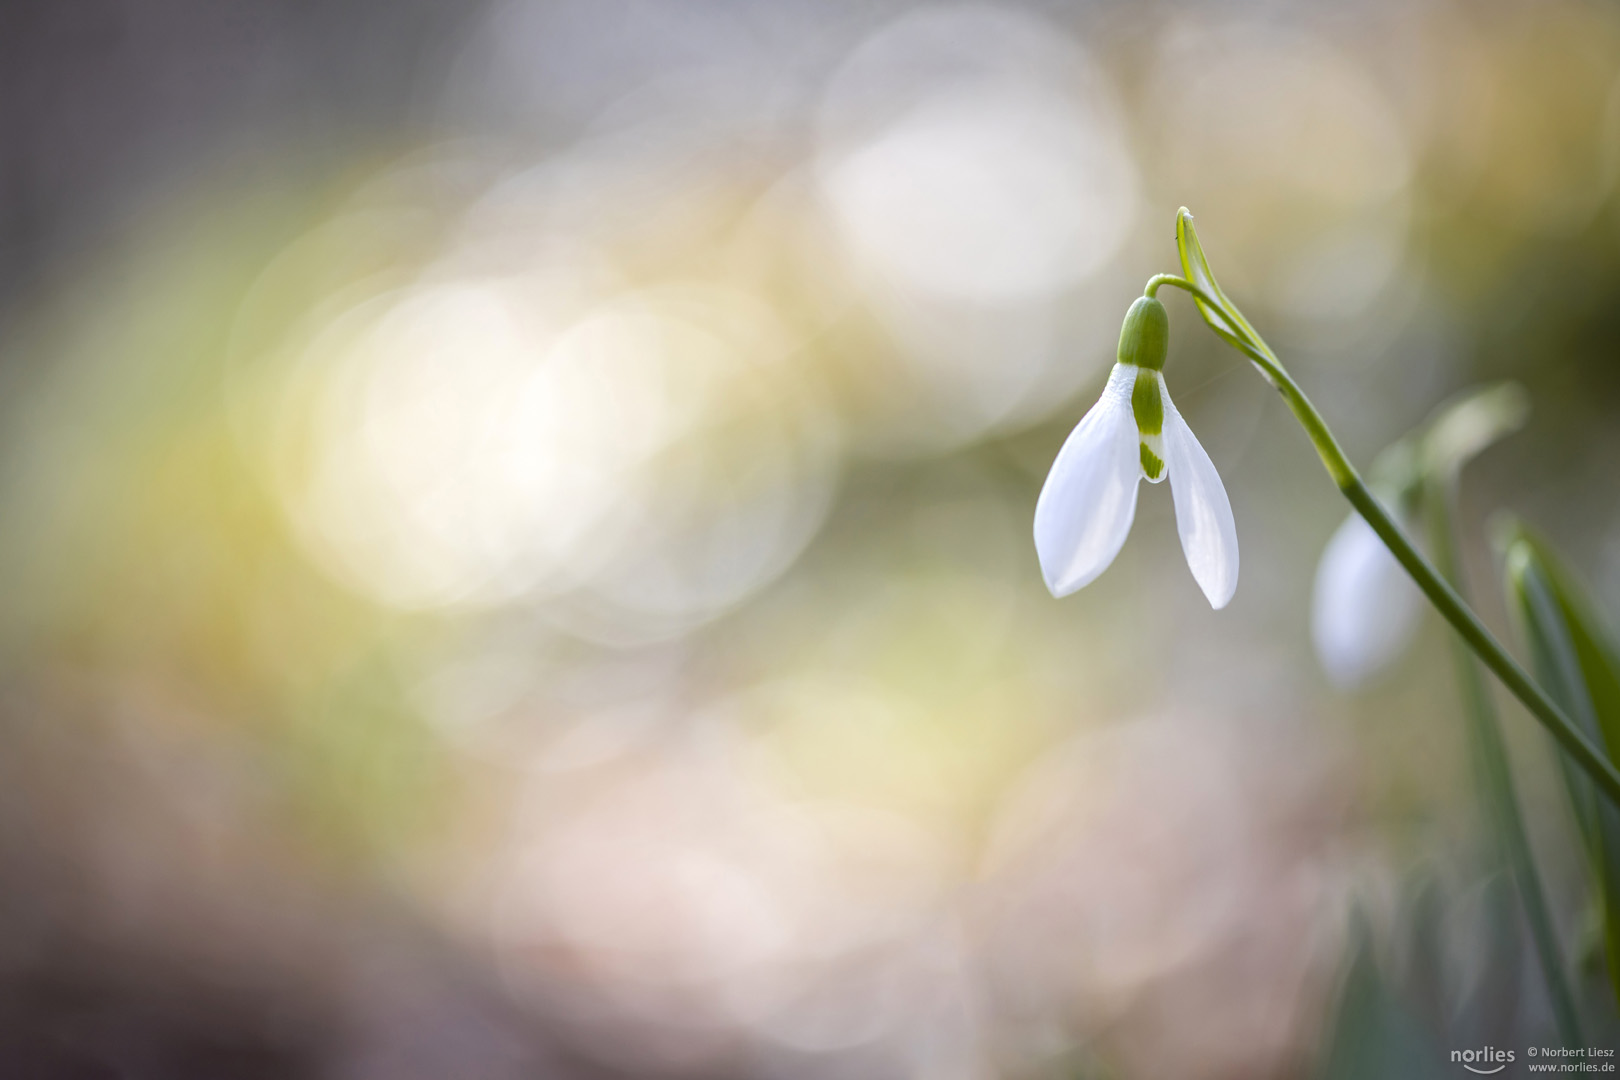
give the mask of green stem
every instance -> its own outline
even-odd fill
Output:
[[[1494,824],[1536,948],[1561,1039],[1568,1047],[1585,1045],[1558,938],[1518,804],[1508,755],[1497,715],[1476,660],[1460,639],[1453,638],[1453,656],[1479,772],[1479,786],[1488,817]],[[1444,578],[1461,597],[1466,593],[1452,518],[1453,486],[1443,478],[1431,478],[1425,489],[1424,502],[1434,560]]]
[[[1312,443],[1328,473],[1353,507],[1360,513],[1430,601],[1472,651],[1523,704],[1616,806],[1620,806],[1620,772],[1508,653],[1464,601],[1411,544],[1364,483],[1317,410],[1265,342],[1244,323],[1242,328],[1252,341],[1222,333],[1222,337],[1245,354],[1281,394]],[[1149,280],[1146,292],[1150,296],[1163,284],[1186,290],[1218,312],[1228,307],[1184,278],[1160,274]]]

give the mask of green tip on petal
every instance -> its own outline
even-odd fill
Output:
[[[1162,369],[1167,355],[1169,330],[1168,315],[1162,303],[1153,297],[1142,296],[1135,301],[1128,311],[1122,326],[1117,355],[1119,363],[1158,371]]]
[[[1133,414],[1139,433],[1144,436],[1152,436],[1162,434],[1164,418],[1163,395],[1161,388],[1161,376],[1139,370],[1133,386],[1131,400]]]
[[[1161,476],[1164,469],[1164,462],[1149,447],[1146,443],[1139,443],[1139,458],[1142,471],[1145,477],[1151,481],[1157,481]]]

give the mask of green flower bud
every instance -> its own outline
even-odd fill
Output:
[[[1120,363],[1157,371],[1162,369],[1167,355],[1169,326],[1167,313],[1163,305],[1156,298],[1144,296],[1137,299],[1128,311],[1123,324],[1116,357]]]

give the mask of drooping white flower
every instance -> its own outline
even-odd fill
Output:
[[[1180,538],[1191,572],[1214,609],[1225,607],[1236,588],[1239,564],[1235,525],[1226,493],[1214,466],[1172,402],[1162,374],[1168,339],[1168,316],[1155,298],[1139,297],[1124,319],[1116,365],[1100,398],[1068,437],[1054,462],[1037,502],[1033,534],[1044,578],[1053,596],[1065,596],[1094,581],[1118,555],[1133,522],[1139,481],[1170,481]]]
[[[1421,613],[1420,594],[1412,581],[1368,523],[1357,514],[1352,514],[1339,526],[1325,549],[1315,577],[1312,607],[1312,639],[1319,661],[1329,680],[1342,689],[1356,688],[1396,658],[1409,644]],[[1404,531],[1409,525],[1396,516]]]

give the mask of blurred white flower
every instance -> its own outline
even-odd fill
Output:
[[[1058,454],[1039,497],[1034,522],[1035,542],[1045,581],[1054,596],[1065,596],[1092,582],[1110,565],[1124,544],[1134,517],[1139,480],[1155,483],[1170,478],[1179,535],[1191,572],[1214,609],[1223,608],[1232,597],[1238,579],[1239,559],[1234,520],[1225,490],[1211,461],[1171,401],[1161,371],[1167,349],[1168,321],[1162,303],[1143,296],[1129,310],[1121,336],[1118,361],[1100,398],[1072,432]]]
[[[1420,613],[1419,594],[1409,577],[1370,526],[1357,514],[1351,514],[1340,526],[1327,545],[1317,571],[1313,590],[1312,627],[1313,643],[1322,668],[1333,683],[1343,689],[1357,688],[1401,653],[1410,642]],[[1405,531],[1408,525],[1397,513],[1397,520]]]

